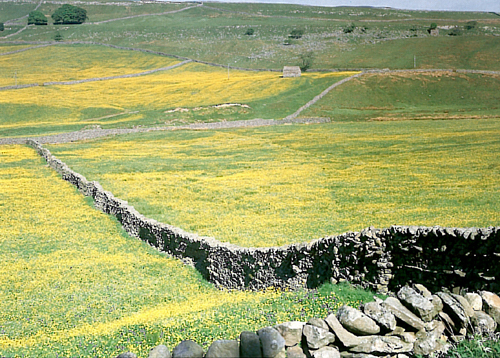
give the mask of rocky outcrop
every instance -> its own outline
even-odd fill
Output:
[[[361,231],[326,237],[308,243],[268,248],[245,248],[220,242],[212,238],[188,233],[178,228],[144,217],[125,201],[116,198],[97,183],[88,181],[85,177],[73,171],[36,141],[28,139],[27,143],[46,159],[47,163],[65,179],[74,185],[85,195],[93,197],[96,208],[117,218],[129,235],[140,238],[156,248],[193,265],[209,281],[218,286],[233,289],[263,289],[271,286],[280,288],[315,287],[327,281],[335,282],[346,281],[383,293],[396,289],[407,283],[420,283],[436,291],[443,287],[463,287],[475,290],[498,291],[500,272],[500,227],[479,228],[456,228],[395,226],[385,229],[369,228]],[[430,300],[439,309],[439,300]],[[409,308],[416,310],[416,306],[408,301]],[[425,311],[431,308],[423,301]],[[491,308],[491,312],[497,312],[498,308]]]
[[[428,315],[426,310],[416,309],[415,315],[408,310],[405,314],[399,314],[396,325],[390,331],[369,335],[364,335],[373,328],[374,321],[364,319],[362,312],[351,307],[343,306],[335,314],[331,314],[323,320],[315,318],[306,322],[285,322],[272,327],[266,327],[254,332],[242,332],[239,340],[217,340],[208,349],[205,358],[251,357],[256,358],[307,358],[382,358],[435,357],[447,352],[451,343],[463,339],[465,335],[490,334],[498,327],[495,320],[485,312],[471,309],[465,296],[443,292],[437,294],[444,299],[443,309],[461,314],[447,314],[442,311],[436,313],[433,319],[423,323]],[[172,357],[203,357],[203,350],[192,341],[182,341],[173,351]],[[397,298],[390,297],[373,305],[364,304],[364,310],[387,314],[383,307],[394,307],[406,309]],[[480,297],[485,301],[483,306],[491,308],[500,299],[495,293],[483,291]],[[423,288],[405,286],[397,293],[397,297],[407,297],[408,294],[421,293]],[[149,358],[163,357],[170,358],[170,354],[165,346],[161,346],[163,356],[154,356],[150,354]],[[352,320],[344,317],[354,317],[359,334],[351,333]],[[454,327],[462,327],[464,332],[446,329],[450,324]],[[464,317],[469,317],[472,323],[464,327]],[[132,357],[133,353],[127,352],[117,357]],[[429,293],[421,296],[429,299],[435,296]],[[422,323],[416,324],[415,319]],[[472,317],[467,316],[472,312]]]

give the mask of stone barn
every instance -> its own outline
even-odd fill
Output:
[[[300,77],[301,75],[301,71],[299,66],[284,66],[283,71],[283,78],[290,77]]]

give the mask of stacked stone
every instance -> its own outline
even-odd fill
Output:
[[[242,332],[238,340],[219,340],[214,342],[206,352],[195,342],[187,340],[176,346],[171,353],[166,346],[158,346],[151,350],[148,358],[316,358],[409,358],[417,355],[427,357],[439,353],[445,353],[452,343],[458,342],[468,335],[486,335],[500,330],[500,297],[491,292],[484,291],[462,295],[445,292],[431,293],[424,285],[417,284],[412,287],[406,286],[400,289],[397,296],[364,304],[359,310],[345,305],[340,307],[336,314],[331,314],[324,319],[312,318],[305,322],[292,321],[261,329],[256,332]],[[135,354],[128,352],[121,354],[116,358],[136,358]]]

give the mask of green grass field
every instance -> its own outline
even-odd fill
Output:
[[[300,114],[305,117],[328,117],[335,121],[364,121],[368,120],[389,121],[397,120],[442,119],[472,119],[499,118],[500,88],[500,76],[446,72],[428,73],[373,74],[354,79],[331,92],[313,106]]]
[[[500,208],[495,199],[500,190],[498,183],[500,162],[496,154],[500,148],[500,122],[498,118],[489,120],[465,120],[331,123],[320,125],[303,125],[220,131],[150,133],[99,140],[86,143],[48,146],[52,152],[71,167],[91,180],[96,180],[118,197],[128,201],[145,215],[188,231],[245,246],[272,246],[309,241],[323,236],[358,230],[368,226],[387,227],[393,224],[432,226],[436,225],[461,227],[498,225]]]

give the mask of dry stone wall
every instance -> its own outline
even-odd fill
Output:
[[[130,235],[142,239],[159,250],[179,258],[192,265],[209,281],[220,287],[235,289],[262,289],[268,287],[315,287],[329,280],[333,282],[346,281],[384,293],[391,291],[408,283],[422,283],[433,290],[439,290],[443,287],[459,287],[473,289],[485,289],[498,293],[500,272],[500,227],[478,228],[447,228],[437,227],[395,226],[384,229],[368,228],[359,232],[351,232],[323,238],[306,243],[267,248],[245,248],[189,233],[177,228],[145,217],[126,202],[114,197],[112,193],[104,190],[98,182],[90,182],[83,176],[73,171],[36,141],[28,140],[27,144],[33,147],[62,178],[73,184],[85,195],[93,198],[97,209],[116,217]]]

